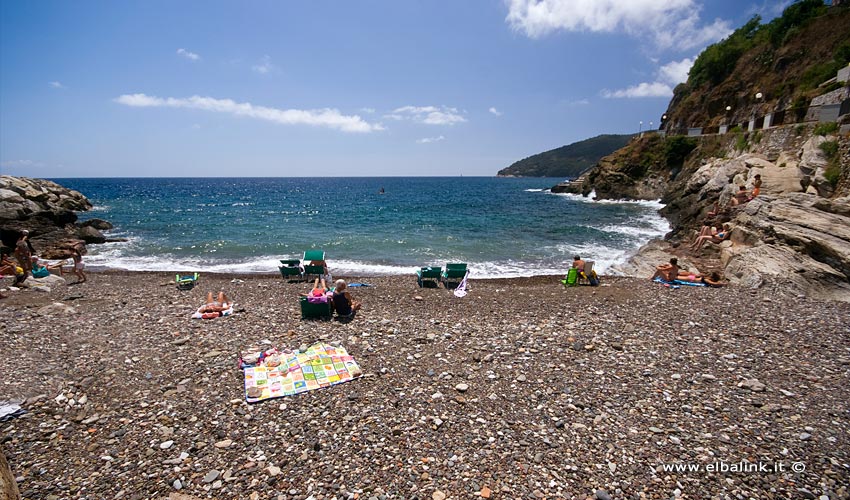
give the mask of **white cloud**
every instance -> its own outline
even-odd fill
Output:
[[[680,61],[672,61],[660,67],[658,73],[658,78],[659,80],[674,86],[687,81],[689,72],[694,63],[694,59],[686,58]]]
[[[671,97],[673,94],[673,88],[680,83],[686,82],[688,77],[688,73],[693,64],[694,60],[689,58],[678,61],[673,61],[660,67],[657,72],[657,77],[655,82],[645,82],[620,90],[603,90],[601,93],[604,98],[633,98],[656,97]]]
[[[126,94],[113,99],[118,103],[133,107],[161,107],[198,109],[208,111],[218,112],[264,120],[286,125],[306,125],[326,127],[347,132],[370,132],[384,130],[382,124],[374,124],[366,122],[359,115],[344,115],[335,109],[327,108],[315,110],[281,109],[258,106],[248,103],[238,103],[229,99],[217,99],[209,97],[193,96],[186,98],[163,98],[141,94]]]
[[[502,116],[503,113],[499,111],[494,107],[490,107],[489,110],[490,113],[496,116]]]
[[[466,122],[466,120],[459,112],[456,108],[441,106],[442,107],[428,106],[421,107],[413,106],[404,106],[394,110],[391,114],[385,115],[386,118],[397,120],[403,120],[408,119],[418,123],[433,125],[452,125],[456,123]]]
[[[257,73],[265,75],[273,71],[275,67],[271,62],[270,56],[266,55],[263,58],[261,63],[256,65],[252,66],[252,70]]]
[[[368,114],[373,114],[376,112],[375,108],[363,107],[365,108],[361,108],[361,111]]]
[[[668,97],[672,96],[672,88],[668,85],[660,82],[648,83],[644,82],[637,85],[629,87],[625,89],[612,91],[604,89],[601,93],[604,98],[632,98],[655,97]]]
[[[729,22],[718,19],[708,25],[702,25],[699,15],[699,7],[695,0],[506,0],[509,10],[506,20],[514,30],[519,31],[534,39],[558,30],[612,33],[621,32],[640,38],[649,38],[658,48],[687,50],[699,47],[718,40],[731,32]]]
[[[57,81],[52,81],[48,84],[53,88],[61,89],[66,88],[61,82]]]
[[[426,138],[422,138],[415,141],[419,144],[424,144],[442,141],[446,138],[445,137],[441,135],[437,137]]]
[[[200,60],[200,56],[197,54],[187,50],[183,48],[180,48],[175,52],[179,55],[187,59],[194,61]]]
[[[568,105],[573,107],[578,106],[582,106],[589,105],[590,101],[589,100],[585,98],[586,99],[580,99],[571,101],[567,103]]]

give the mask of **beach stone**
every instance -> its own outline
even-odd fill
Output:
[[[173,488],[176,490],[181,490],[183,486],[181,480],[179,479],[175,479],[172,484]]]
[[[164,450],[167,449],[169,449],[174,443],[174,441],[172,440],[168,440],[161,443],[160,443],[159,447]]]
[[[460,383],[455,386],[455,389],[459,392],[463,393],[469,390],[469,385],[465,383]]]
[[[218,479],[221,473],[217,470],[212,470],[207,473],[203,479],[204,484],[205,483],[210,483]]]
[[[225,439],[214,444],[215,447],[218,448],[222,449],[230,447],[233,443],[233,441],[229,439]]]
[[[609,494],[605,490],[601,489],[600,489],[595,492],[595,496],[597,500],[611,500],[611,498]]]
[[[811,440],[812,436],[810,433],[804,432],[799,435],[799,439],[802,441],[807,441]]]
[[[446,498],[446,494],[439,490],[436,490],[432,495],[432,500],[445,500]]]

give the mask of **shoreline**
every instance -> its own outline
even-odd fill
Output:
[[[375,286],[351,289],[364,306],[351,322],[301,320],[297,296],[310,286],[270,275],[202,274],[194,290],[177,291],[171,272],[89,272],[87,283],[41,291],[15,292],[1,302],[6,318],[0,348],[9,361],[0,399],[19,399],[27,413],[0,425],[0,443],[25,498],[164,498],[180,492],[188,498],[257,499],[448,497],[536,498],[586,498],[601,489],[614,498],[670,498],[677,489],[686,497],[798,495],[798,488],[845,499],[850,451],[846,406],[850,393],[845,374],[850,361],[849,304],[833,303],[827,316],[817,302],[769,284],[760,289],[665,288],[646,279],[603,277],[602,286],[563,288],[555,277],[470,280],[469,294],[460,299],[444,288],[418,288],[414,276],[349,277]],[[296,349],[320,341],[344,346],[362,368],[362,378],[289,397],[247,405],[237,353],[255,345]],[[726,475],[686,472],[649,472],[667,463],[741,462],[805,462],[807,471]],[[210,320],[189,319],[208,291],[224,290],[237,306],[234,316]]]

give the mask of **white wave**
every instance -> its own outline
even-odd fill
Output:
[[[663,209],[665,205],[659,199],[655,200],[642,200],[620,199],[601,199],[597,200],[595,190],[592,190],[586,197],[580,194],[568,193],[550,193],[556,196],[558,196],[585,203],[606,204],[626,204],[643,206],[657,210]]]
[[[545,190],[543,189],[526,189],[523,191],[528,192],[541,192]]]
[[[99,212],[106,211],[110,210],[111,207],[104,205],[93,205],[89,212]]]

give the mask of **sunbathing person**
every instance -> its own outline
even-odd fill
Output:
[[[198,312],[202,313],[221,312],[230,309],[233,305],[226,296],[223,291],[220,291],[218,295],[217,300],[213,300],[213,296],[212,292],[208,292],[205,305],[199,308]]]
[[[15,262],[10,259],[7,254],[3,254],[0,258],[0,275],[12,275],[16,277],[13,286],[21,286],[26,279],[27,276],[22,268]]]
[[[739,190],[730,200],[731,206],[735,206],[747,203],[749,201],[752,199],[749,192],[747,190],[745,185],[740,185]]]
[[[309,293],[302,293],[298,295],[306,297],[310,303],[326,303],[330,299],[325,279],[323,278],[316,278],[313,287]]]
[[[754,199],[756,197],[760,194],[760,191],[762,183],[761,175],[757,173],[754,177],[753,185],[753,189],[751,193],[750,200]]]
[[[350,316],[352,315],[361,308],[361,303],[353,299],[347,289],[347,285],[345,281],[340,279],[335,282],[335,288],[333,294],[333,301],[334,307],[338,315],[343,316]]]
[[[704,277],[700,278],[702,283],[709,287],[723,287],[728,283],[722,282],[722,278],[720,274],[716,271],[711,273],[711,274],[708,278]]]
[[[699,272],[695,273],[689,272],[685,270],[679,270],[676,279],[680,281],[693,282],[699,282],[704,278]]]
[[[713,235],[709,235],[699,236],[691,246],[691,250],[695,252],[699,250],[707,242],[718,244],[730,238],[731,232],[730,228],[728,224],[724,224],[722,227],[722,231],[717,232]]]
[[[650,279],[652,281],[658,278],[660,278],[666,281],[674,281],[679,274],[678,260],[674,257],[670,259],[669,263],[661,264],[656,267],[656,271]]]

